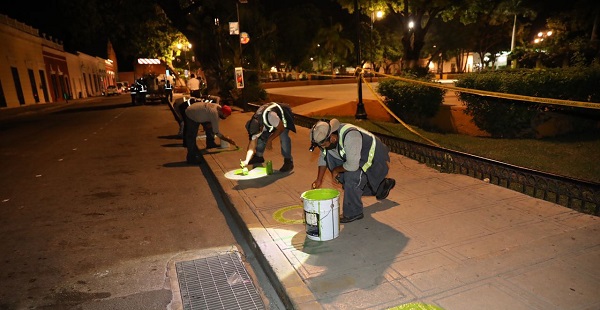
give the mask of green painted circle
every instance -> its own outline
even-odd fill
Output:
[[[315,189],[304,192],[300,197],[306,200],[328,200],[333,199],[339,196],[339,191],[334,189],[325,188],[321,188],[319,189]]]
[[[405,304],[390,308],[387,310],[444,310],[444,309],[438,306],[421,303],[407,303],[409,304]]]
[[[289,219],[285,218],[283,214],[288,211],[295,209],[299,209],[297,208],[303,209],[303,206],[293,205],[295,206],[290,206],[279,209],[275,212],[273,214],[273,219],[274,219],[278,222],[285,224],[304,224],[304,220],[302,219],[299,220],[295,219]]]

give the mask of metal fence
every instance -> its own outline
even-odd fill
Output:
[[[510,189],[521,192],[530,196],[559,204],[577,211],[598,216],[600,212],[600,184],[542,172],[451,150],[406,140],[391,136],[375,133],[393,152],[418,161],[441,172],[467,175]],[[295,125],[311,128],[319,120],[295,114]]]

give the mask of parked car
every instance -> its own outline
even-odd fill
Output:
[[[119,95],[119,92],[116,86],[115,85],[111,85],[107,87],[106,92],[105,91],[106,96],[117,95]]]
[[[117,82],[116,85],[119,92],[120,93],[127,92],[129,91],[129,87],[127,82]]]

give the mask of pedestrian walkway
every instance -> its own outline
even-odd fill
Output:
[[[302,309],[410,309],[409,304],[418,303],[440,307],[447,310],[480,309],[600,309],[600,220],[596,217],[584,214],[467,176],[442,173],[397,154],[391,154],[391,167],[389,175],[398,182],[386,200],[378,201],[373,197],[364,197],[365,219],[340,225],[338,237],[328,241],[315,241],[307,238],[303,217],[301,194],[309,189],[317,174],[317,152],[309,152],[309,128],[298,127],[297,134],[291,133],[295,169],[290,173],[278,173],[254,179],[236,180],[229,178],[244,157],[247,140],[244,125],[252,114],[236,111],[220,125],[223,132],[232,137],[243,149],[213,150],[203,156],[232,210],[263,262],[289,308]],[[265,159],[272,161],[276,170],[284,163],[276,139],[272,149],[265,152]],[[342,190],[327,176],[324,187]],[[204,140],[197,142],[202,148]]]

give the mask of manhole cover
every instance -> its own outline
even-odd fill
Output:
[[[176,270],[183,303],[183,309],[222,309],[226,310],[235,309],[265,309],[264,304],[245,268],[238,252],[232,252],[227,254],[176,263]]]

